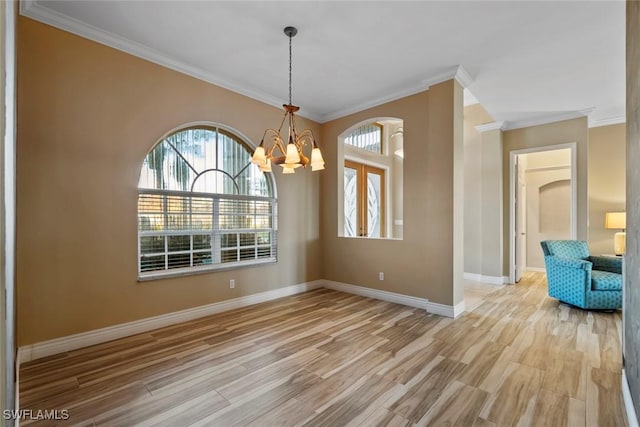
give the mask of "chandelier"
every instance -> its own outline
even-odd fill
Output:
[[[295,122],[295,114],[300,108],[292,104],[292,39],[297,33],[297,28],[289,26],[283,29],[285,34],[289,39],[289,103],[283,105],[285,113],[278,130],[269,128],[264,133],[260,144],[255,150],[252,157],[252,163],[257,164],[262,172],[272,172],[272,165],[281,165],[283,174],[293,174],[298,167],[305,167],[310,163],[312,171],[325,169],[322,155],[312,131],[308,128],[298,133]],[[303,148],[308,145],[311,149],[310,158],[305,155]],[[288,130],[284,135],[282,131],[286,121]],[[282,136],[286,135],[286,139]]]

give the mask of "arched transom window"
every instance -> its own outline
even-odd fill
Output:
[[[196,126],[175,131],[158,142],[145,158],[140,174],[138,204],[138,238],[139,250],[138,265],[140,278],[177,273],[185,273],[276,261],[276,203],[274,182],[251,162],[251,149],[241,138],[225,129],[214,126]]]

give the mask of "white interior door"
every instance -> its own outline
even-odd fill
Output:
[[[516,171],[515,200],[516,207],[515,224],[515,258],[516,262],[515,269],[515,282],[519,282],[526,267],[526,246],[527,241],[526,230],[527,223],[526,218],[526,184],[525,171],[521,164],[518,160],[520,156],[516,156]]]

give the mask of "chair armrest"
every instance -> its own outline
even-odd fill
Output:
[[[590,256],[589,259],[593,264],[593,269],[596,270],[604,271],[621,274],[622,272],[622,258],[618,258],[598,256]]]
[[[593,264],[589,261],[579,259],[558,257],[559,256],[547,256],[548,260],[557,266],[562,267],[570,268],[579,269],[587,271],[592,271]]]

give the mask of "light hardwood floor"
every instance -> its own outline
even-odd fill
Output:
[[[297,425],[329,426],[430,425],[479,426],[626,426],[621,390],[620,314],[584,311],[563,305],[547,296],[545,276],[532,272],[517,286],[506,286],[488,295],[479,307],[455,320],[428,314],[421,310],[325,289],[320,289],[24,364],[20,374],[20,402],[23,409],[69,409],[70,419],[66,422],[24,422],[20,425],[172,426]]]

